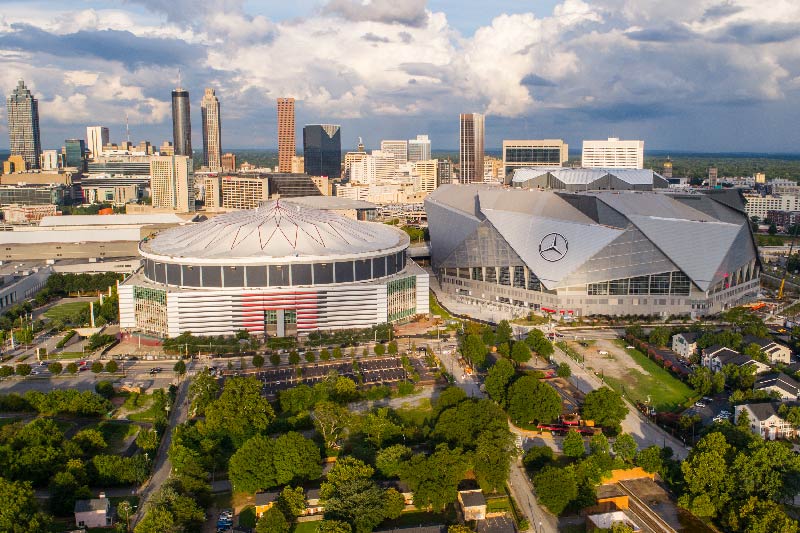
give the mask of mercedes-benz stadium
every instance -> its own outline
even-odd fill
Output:
[[[252,333],[273,336],[287,336],[319,330],[366,328],[380,323],[395,322],[428,312],[428,274],[405,256],[410,241],[406,233],[392,226],[350,219],[330,211],[313,209],[290,200],[268,201],[256,209],[224,214],[199,223],[166,230],[140,242],[139,250],[144,262],[143,268],[119,287],[121,328],[172,337],[187,332],[199,335],[226,335],[244,329]]]
[[[616,190],[575,192],[477,185],[443,185],[425,199],[431,242],[431,262],[441,289],[462,302],[521,314],[534,310],[565,315],[709,315],[752,299],[758,294],[760,265],[749,222],[740,195],[735,191],[671,192]],[[581,177],[596,180],[594,175]]]

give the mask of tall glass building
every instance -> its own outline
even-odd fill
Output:
[[[189,92],[179,87],[172,91],[172,107],[173,127],[174,155],[184,155],[192,157],[190,108]]]
[[[83,139],[67,139],[65,142],[65,166],[77,168],[82,171],[86,171],[86,162],[85,158],[86,148],[85,143]]]
[[[28,169],[38,169],[40,165],[41,145],[39,124],[38,101],[25,85],[23,80],[19,80],[17,86],[7,99],[7,106],[10,146],[11,155],[18,155],[23,157]]]
[[[303,130],[303,140],[305,173],[311,176],[326,176],[331,179],[339,178],[341,174],[341,161],[342,157],[341,148],[340,125],[322,124],[320,125],[306,125]]]
[[[221,168],[221,129],[220,104],[213,88],[206,88],[204,96],[201,102],[201,112],[202,118],[203,140],[204,167],[205,166],[215,170]]]

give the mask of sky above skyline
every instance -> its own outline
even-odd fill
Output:
[[[7,96],[22,77],[39,100],[43,147],[60,147],[66,137],[85,137],[86,125],[108,125],[113,141],[125,140],[125,114],[129,115],[132,142],[146,139],[158,145],[171,137],[170,93],[181,71],[182,85],[191,92],[193,147],[201,150],[200,100],[205,86],[215,88],[222,105],[222,148],[277,148],[276,97],[297,98],[298,150],[302,150],[302,124],[340,123],[343,148],[355,147],[359,135],[370,149],[381,140],[429,134],[434,150],[458,147],[458,113],[486,112],[486,148],[496,150],[504,139],[562,138],[578,150],[582,139],[613,137],[644,139],[646,150],[799,153],[800,145],[800,3],[795,0],[564,0],[496,0],[488,3],[469,0],[267,0],[73,0],[0,0],[0,87]],[[8,148],[6,108],[2,106],[0,121],[1,147]]]

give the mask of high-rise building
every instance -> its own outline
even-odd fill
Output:
[[[190,107],[189,91],[179,87],[172,91],[173,144],[175,155],[192,157],[191,130]]]
[[[559,139],[545,139],[543,140],[503,140],[502,146],[503,156],[503,175],[507,182],[511,173],[518,168],[531,167],[559,167],[568,161],[568,145]]]
[[[710,167],[708,170],[708,187],[716,187],[718,184],[718,171],[717,167]]]
[[[296,156],[295,125],[295,102],[294,98],[277,98],[278,124],[278,148],[279,158],[278,171],[283,173],[288,172],[293,172],[292,167],[292,158]]]
[[[673,163],[669,157],[668,157],[666,161],[663,164],[663,168],[662,175],[663,177],[668,179],[673,177]]]
[[[170,141],[164,141],[159,149],[159,155],[168,156],[175,155],[174,146]]]
[[[293,156],[291,160],[291,173],[300,174],[305,173],[304,158],[303,156]]]
[[[460,160],[459,158],[460,170],[459,179],[461,183],[481,182],[483,177],[484,139],[484,115],[479,113],[460,114]]]
[[[361,161],[366,158],[368,154],[363,151],[358,151],[354,152],[346,152],[344,160],[344,174],[343,174],[345,181],[349,181],[351,178],[351,169],[353,165]]]
[[[8,124],[11,156],[16,155],[22,156],[28,169],[39,169],[41,150],[38,105],[38,101],[25,85],[23,80],[19,80],[17,86],[7,99]]]
[[[439,182],[437,172],[438,168],[438,164],[437,160],[426,160],[422,161],[413,162],[413,167],[412,174],[415,179],[415,186],[417,190],[427,192],[432,192],[439,186]]]
[[[76,168],[80,171],[84,171],[86,168],[86,157],[85,159],[86,147],[83,139],[66,139],[64,149],[64,163],[66,167]]]
[[[584,140],[582,150],[582,167],[587,168],[620,168],[643,169],[643,161],[644,141],[638,140],[622,140],[613,137],[606,140]]]
[[[91,153],[91,158],[96,160],[103,155],[103,147],[108,144],[110,140],[108,127],[99,126],[90,126],[86,128],[87,133],[86,140],[87,148]]]
[[[61,159],[59,152],[56,150],[44,150],[39,158],[41,163],[40,168],[45,171],[56,170],[59,168],[59,162]]]
[[[339,125],[323,124],[319,125],[306,125],[303,130],[303,139],[305,172],[310,176],[326,176],[331,179],[338,179],[341,174],[341,141]]]
[[[352,183],[357,184],[368,184],[377,183],[391,178],[394,174],[397,167],[394,153],[388,151],[378,150],[373,150],[372,153],[351,164],[349,168],[349,178]]]
[[[235,154],[231,153],[227,153],[221,156],[221,162],[222,170],[226,172],[232,172],[236,171],[237,166],[236,162],[236,158]]]
[[[221,168],[221,128],[220,105],[218,98],[215,95],[214,89],[206,88],[201,103],[201,107],[203,138],[203,145],[204,165],[210,169],[217,170]]]
[[[173,156],[153,156],[150,161],[151,187],[152,207],[157,208],[171,209],[179,212],[195,212],[195,192],[193,166],[191,157],[175,155]]]
[[[410,162],[427,161],[431,159],[431,143],[427,135],[417,135],[415,139],[408,140],[408,161]]]
[[[452,162],[448,159],[437,159],[437,177],[439,185],[446,184],[450,184],[452,180]]]
[[[404,140],[382,140],[380,150],[381,152],[390,153],[394,155],[395,164],[399,166],[405,164],[408,160],[408,141]]]

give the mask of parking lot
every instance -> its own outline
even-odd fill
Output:
[[[407,379],[407,372],[402,366],[401,356],[391,356],[389,357],[357,359],[358,375],[356,375],[352,361],[319,362],[296,368],[292,367],[285,367],[266,370],[259,372],[255,375],[263,382],[263,393],[268,396],[276,395],[280,391],[285,390],[300,384],[305,384],[311,386],[326,379],[332,372],[340,376],[348,377],[361,384],[367,386],[393,383]],[[428,373],[419,357],[410,356],[410,362],[423,380]],[[298,368],[301,368],[301,377],[298,378]]]
[[[718,418],[727,418],[723,415],[727,414],[730,415],[730,421],[733,422],[732,416],[733,408],[728,401],[726,394],[722,394],[703,398],[694,405],[688,408],[683,414],[687,416],[699,415],[702,425],[708,425],[714,422]]]

